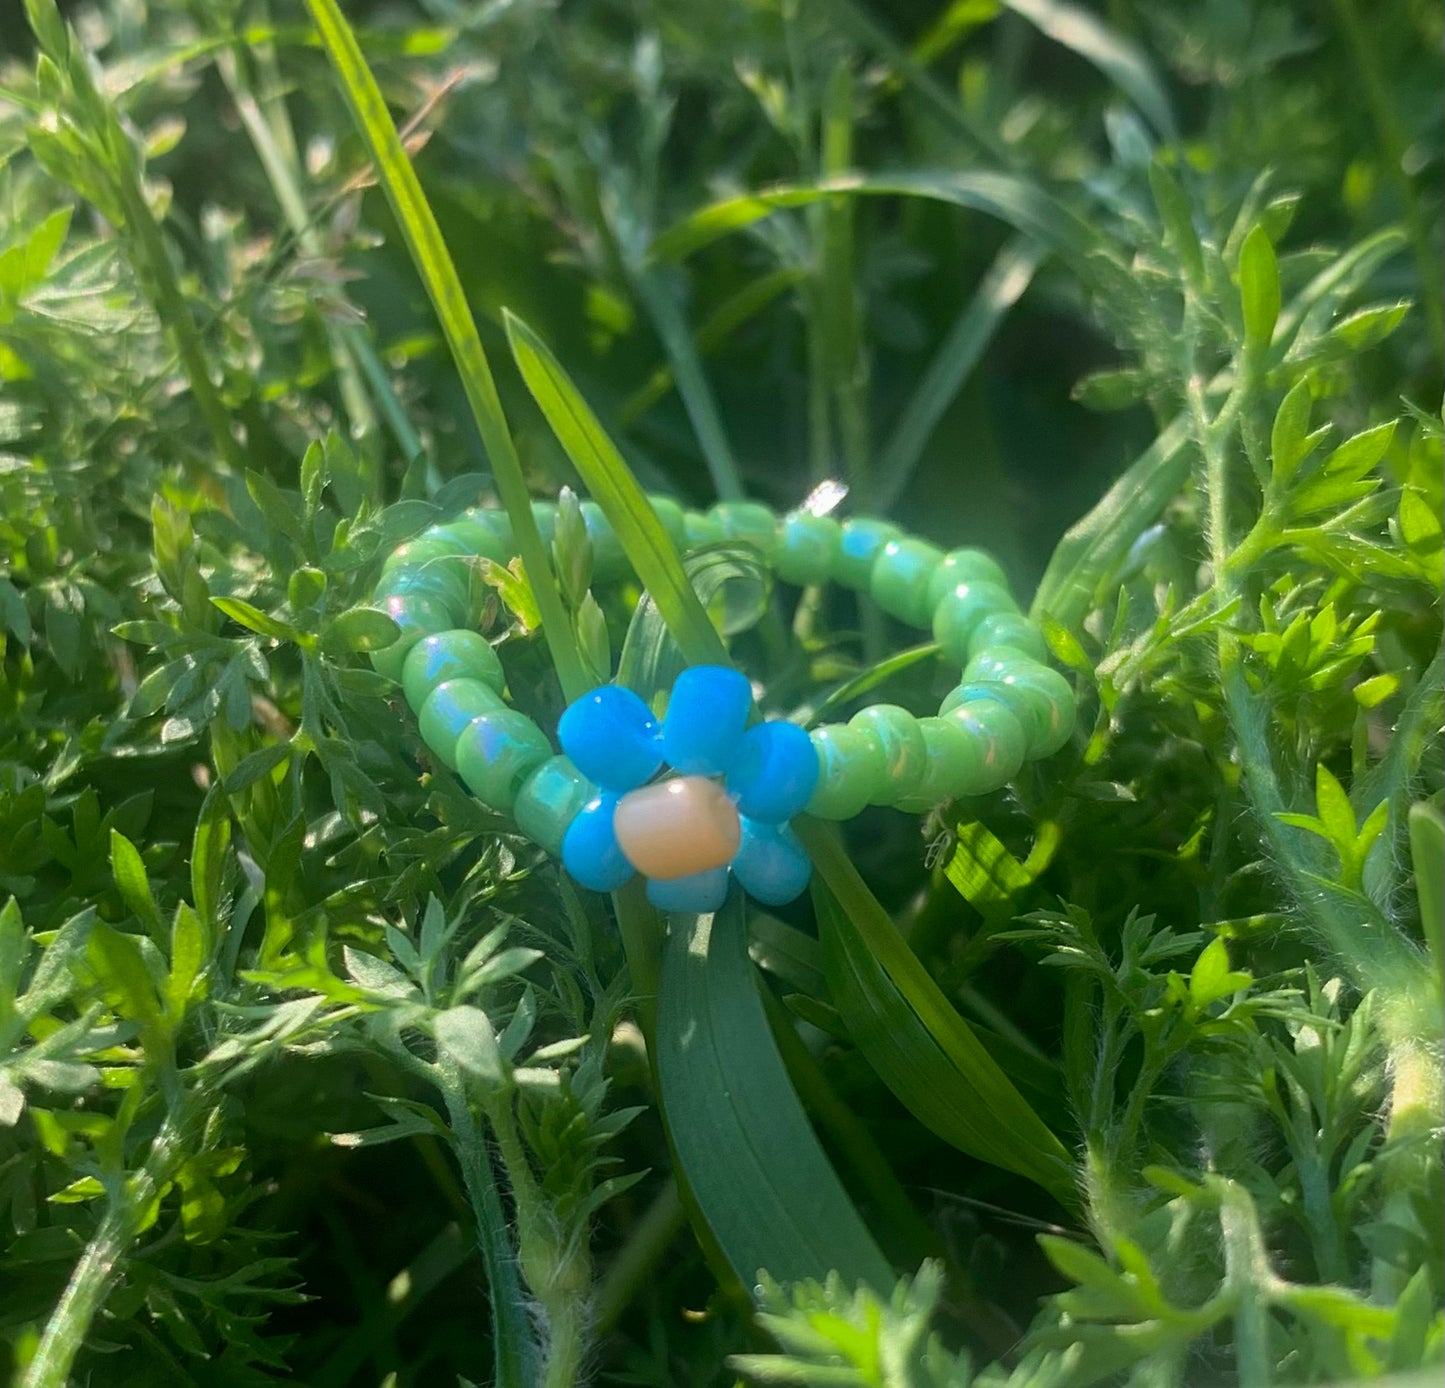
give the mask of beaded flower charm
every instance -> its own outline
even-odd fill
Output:
[[[620,686],[603,686],[572,703],[559,722],[558,735],[568,759],[600,789],[567,828],[561,847],[562,864],[579,883],[596,891],[615,891],[639,871],[648,879],[648,899],[662,910],[699,913],[718,910],[726,896],[730,873],[757,900],[776,906],[796,898],[807,886],[812,864],[786,822],[808,805],[819,776],[818,758],[807,732],[788,722],[766,722],[746,728],[752,709],[751,687],[743,674],[726,667],[705,666],[688,669],[677,680],[660,727],[640,697]],[[665,765],[675,775],[652,780]]]

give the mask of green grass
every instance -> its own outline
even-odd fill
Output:
[[[1440,15],[1422,2],[982,3],[586,4],[257,0],[29,0],[0,15],[0,1340],[18,1388],[94,1385],[839,1384],[964,1388],[1433,1382],[1445,1353],[1442,1004],[1442,564]],[[485,500],[510,511],[522,564],[479,572],[471,593],[519,705],[545,726],[607,665],[649,696],[688,662],[728,657],[754,678],[766,710],[807,721],[885,699],[926,713],[945,690],[930,647],[842,595],[775,589],[745,546],[680,558],[643,493],[797,506],[822,479],[946,548],[981,542],[1000,557],[1079,694],[1074,740],[995,795],[802,830],[817,867],[813,897],[773,915],[748,904],[668,927],[631,888],[606,901],[579,891],[435,763],[369,656],[394,630],[368,603],[386,554],[431,523]],[[593,547],[566,492],[549,547],[527,505],[568,486],[602,504],[640,582],[592,585]]]

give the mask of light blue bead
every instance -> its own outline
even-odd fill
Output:
[[[720,909],[726,899],[729,883],[729,871],[726,866],[680,878],[668,880],[649,879],[646,894],[650,903],[660,911],[699,915],[712,913]]]
[[[662,727],[662,753],[668,764],[681,774],[718,775],[727,771],[737,751],[752,707],[752,689],[746,677],[732,668],[719,666],[696,666],[681,673],[674,685]]]
[[[819,776],[819,757],[806,730],[786,721],[769,721],[747,730],[738,743],[736,755],[727,775],[727,785],[742,815],[771,824],[783,823],[803,810],[811,797]]]
[[[795,899],[805,890],[811,877],[812,865],[808,854],[789,826],[760,823],[745,817],[741,821],[741,845],[733,863],[733,872],[746,892],[764,905],[780,906]]]
[[[557,731],[564,752],[585,777],[606,790],[622,792],[641,786],[656,773],[663,758],[655,721],[642,698],[622,686],[604,685],[575,700],[562,715]]]
[[[568,827],[562,841],[561,858],[566,871],[581,885],[597,892],[615,892],[633,876],[634,871],[618,844],[613,827],[613,820],[618,796],[604,793],[585,805]]]

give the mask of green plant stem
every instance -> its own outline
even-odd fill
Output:
[[[682,1230],[686,1221],[676,1179],[668,1179],[636,1224],[600,1281],[595,1299],[594,1325],[598,1335],[605,1335],[613,1328],[644,1282]]]
[[[1232,1291],[1236,1380],[1240,1388],[1270,1388],[1273,1361],[1269,1348],[1269,1287],[1273,1280],[1252,1202],[1246,1192],[1234,1182],[1216,1179],[1221,1201],[1219,1214],[1227,1281]]]

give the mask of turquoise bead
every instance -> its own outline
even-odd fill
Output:
[[[957,721],[947,717],[931,717],[918,720],[926,751],[928,769],[913,793],[900,799],[898,808],[913,812],[924,810],[943,801],[978,792],[985,779],[983,775],[984,749],[979,739]]]
[[[969,641],[974,629],[985,617],[997,613],[1015,610],[1013,601],[1007,590],[996,584],[980,580],[960,583],[940,598],[934,610],[932,621],[933,635],[946,657],[962,666],[969,658]]]
[[[510,812],[521,786],[534,769],[553,755],[552,747],[535,723],[520,712],[505,708],[499,711],[485,713],[471,721],[458,738],[455,751],[457,772],[475,796],[490,808],[500,813]]]
[[[826,516],[817,516],[805,511],[796,511],[789,514],[782,522],[775,562],[777,576],[784,582],[801,586],[821,584],[829,579],[840,550],[842,539],[842,528],[838,522]]]
[[[384,574],[376,589],[376,599],[383,599],[394,596],[425,595],[440,599],[454,615],[457,625],[464,625],[470,613],[470,576],[465,558],[453,556],[429,561],[424,567],[403,567],[394,569]]]
[[[743,734],[725,781],[741,815],[772,824],[782,823],[805,809],[819,778],[818,757],[808,733],[798,725],[783,721],[768,721],[754,726]]]
[[[772,559],[777,546],[777,521],[772,511],[762,504],[744,501],[720,502],[711,508],[710,515],[720,527],[724,537],[731,540],[741,540],[753,545],[760,551],[765,559]]]
[[[662,725],[662,756],[673,769],[684,775],[720,775],[727,771],[736,755],[752,709],[752,691],[748,679],[735,669],[723,666],[695,666],[683,671],[674,684]]]
[[[1041,663],[1048,658],[1048,647],[1041,633],[1021,614],[1010,612],[997,612],[984,617],[974,628],[968,639],[968,652],[970,660],[987,649],[1006,647],[1021,651]]]
[[[684,515],[684,536],[686,548],[692,550],[719,542],[724,538],[721,524],[708,514],[694,511],[686,511]]]
[[[622,851],[612,827],[618,796],[605,793],[588,802],[572,820],[564,834],[561,847],[562,865],[576,881],[590,890],[606,893],[618,890],[634,876],[634,870]]]
[[[985,665],[985,657],[970,662],[965,678],[983,682],[992,696],[1007,704],[1015,713],[1024,729],[1027,740],[1027,756],[1032,759],[1048,756],[1061,749],[1072,735],[1076,714],[1074,693],[1068,681],[1051,667],[1029,660],[992,660],[987,663],[986,670],[973,667]]]
[[[729,884],[729,871],[726,866],[671,880],[648,879],[646,895],[649,902],[662,912],[698,915],[714,913],[721,908],[726,898]]]
[[[597,791],[565,756],[554,756],[538,765],[521,786],[513,806],[513,818],[520,832],[554,856],[560,856],[566,831],[586,804],[596,797]]]
[[[869,590],[873,599],[883,611],[911,626],[928,628],[935,605],[929,602],[929,590],[933,575],[944,556],[939,548],[925,541],[905,538],[889,541],[875,560],[869,580]]]
[[[1027,738],[1024,727],[1010,706],[995,695],[990,685],[965,685],[954,691],[944,703],[940,716],[960,724],[979,744],[980,760],[977,785],[968,793],[983,794],[1001,787],[1014,777],[1022,767],[1027,750]]]
[[[882,744],[869,731],[844,725],[825,725],[812,731],[811,738],[819,760],[819,780],[807,807],[809,813],[824,819],[838,820],[852,818],[881,796],[887,783],[887,771]]]
[[[874,705],[862,710],[851,718],[848,726],[861,731],[874,738],[880,746],[885,772],[885,780],[872,803],[890,805],[916,793],[928,769],[928,752],[919,720],[907,710],[898,705]]]
[[[660,769],[663,754],[656,723],[647,705],[632,691],[619,685],[603,685],[576,699],[564,712],[558,726],[558,736],[563,750],[583,775],[607,791],[623,792],[636,788],[650,779]]]
[[[448,769],[457,770],[456,750],[458,739],[470,722],[481,715],[503,711],[507,707],[499,695],[488,685],[476,679],[458,678],[443,682],[433,690],[423,703],[418,715],[419,730],[425,743]]]
[[[377,672],[394,681],[400,681],[405,659],[414,645],[425,636],[456,627],[458,618],[453,617],[446,604],[432,596],[418,593],[404,596],[400,595],[378,600],[375,604],[396,622],[401,629],[398,639],[391,645],[370,655],[372,664]]]
[[[740,848],[732,866],[733,874],[746,892],[764,905],[779,906],[794,900],[806,889],[812,873],[812,862],[795,833],[785,824],[762,824],[745,817],[742,821]]]
[[[383,575],[397,568],[418,568],[432,560],[467,554],[467,550],[457,539],[444,533],[439,528],[434,528],[403,544],[393,551],[383,565]]]
[[[580,506],[589,539],[592,545],[595,576],[602,580],[617,578],[628,571],[628,562],[621,544],[600,505],[591,501],[583,501]]]
[[[683,509],[674,499],[659,495],[650,495],[648,499],[654,511],[674,545],[681,547],[686,543],[686,530]]]
[[[841,585],[855,591],[866,591],[869,586],[873,565],[888,542],[901,538],[902,532],[895,524],[872,518],[854,518],[842,525],[839,551],[833,565],[832,577]]]
[[[505,686],[505,677],[500,661],[490,643],[476,631],[455,629],[426,636],[412,647],[402,667],[402,685],[407,702],[414,711],[418,711],[432,691],[444,682],[459,678],[480,680],[500,694]]]
[[[935,609],[942,597],[962,583],[984,582],[995,584],[1007,591],[1009,586],[1005,573],[996,561],[985,552],[976,548],[966,547],[946,553],[930,581],[928,599],[930,609]]]

